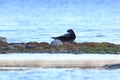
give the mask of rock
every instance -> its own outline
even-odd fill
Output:
[[[41,42],[39,45],[39,47],[45,47],[49,46],[49,43],[45,42]]]
[[[7,54],[7,52],[3,51],[4,52],[0,52],[0,54]]]
[[[10,50],[16,50],[16,48],[12,45],[7,45],[7,48]]]
[[[0,46],[7,46],[9,44],[6,42],[0,42]]]
[[[39,48],[40,47],[45,48],[43,47],[48,47],[49,45],[49,43],[45,42],[37,43],[39,42],[28,42],[30,43],[26,43],[26,49],[28,47],[29,48],[38,47]]]
[[[112,64],[110,65],[105,65],[105,67],[104,65],[105,69],[120,69],[120,64]]]
[[[39,43],[37,42],[30,42],[26,43],[26,44],[25,48],[28,49],[33,49],[39,46]]]
[[[40,44],[39,42],[39,48],[44,49],[42,50],[49,49],[50,46],[49,43],[45,42],[41,42]]]
[[[80,51],[74,49],[70,51],[71,53],[76,54],[80,54]]]
[[[26,49],[34,49],[35,47],[36,46],[30,45],[26,45]]]
[[[5,37],[0,37],[0,42],[7,42],[7,38]]]
[[[113,54],[120,54],[120,51],[116,51],[118,52],[114,52]]]
[[[52,46],[59,46],[64,44],[59,40],[55,39],[57,40],[52,41],[50,44]]]
[[[25,44],[23,43],[13,43],[12,45],[15,47],[17,47],[25,49]]]
[[[38,47],[39,45],[39,43],[37,42],[30,42],[26,43],[26,46],[34,46]]]
[[[7,50],[7,47],[4,46],[0,46],[0,50]]]

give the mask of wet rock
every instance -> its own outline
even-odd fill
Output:
[[[44,52],[53,53],[71,53],[75,54],[90,53],[105,53],[116,54],[120,54],[120,45],[113,44],[109,43],[100,43],[88,42],[80,43],[62,42],[59,40],[55,40],[50,43],[50,44],[46,42],[36,42],[20,43],[14,43],[0,42],[0,50],[1,50],[0,52],[24,52],[28,51],[26,52],[39,52],[46,53]]]
[[[0,46],[7,46],[9,44],[6,42],[0,42]]]
[[[26,47],[24,48],[29,49],[34,49],[36,47],[32,45],[26,45]]]
[[[16,48],[12,45],[7,45],[7,48],[10,50],[16,50]]]
[[[40,44],[39,42],[39,47],[45,47],[49,46],[49,43],[45,42],[41,42]]]
[[[7,54],[7,52],[3,51],[4,52],[0,52],[0,54]]]
[[[64,44],[59,40],[55,39],[57,40],[52,41],[50,44],[52,46],[59,46]]]
[[[30,49],[37,48],[45,48],[49,46],[50,45],[46,42],[40,42],[42,43],[34,42],[30,42],[26,44],[26,49]]]
[[[7,44],[7,38],[5,37],[0,37],[0,42],[6,42]]]
[[[42,42],[38,45],[41,46],[48,46],[50,44],[46,42]]]
[[[25,46],[26,47],[24,43],[13,43],[12,45],[15,47],[24,48],[25,50]]]
[[[26,46],[34,46],[38,47],[39,45],[39,43],[37,42],[30,42],[26,43]]]
[[[113,52],[113,54],[120,54],[120,51],[116,51],[118,52]]]
[[[26,44],[25,49],[33,49],[39,46],[39,43],[37,42],[29,42],[27,43]]]
[[[105,67],[104,65],[105,69],[120,69],[120,64],[112,64],[110,65],[105,65]]]
[[[7,50],[7,47],[5,46],[0,46],[0,50]]]
[[[75,49],[74,49],[70,51],[71,53],[76,54],[80,54],[81,52]]]

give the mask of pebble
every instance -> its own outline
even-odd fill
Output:
[[[7,38],[5,37],[0,37],[0,42],[7,42]]]

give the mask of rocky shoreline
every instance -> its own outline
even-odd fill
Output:
[[[56,45],[50,44],[47,42],[35,42],[19,43],[9,43],[8,44],[7,39],[0,39],[0,54],[13,53],[71,53],[76,54],[89,53],[93,53],[108,54],[120,54],[120,44],[116,44],[105,42],[100,43],[92,42],[74,43],[69,43],[71,42],[64,43],[60,44],[62,43]]]
[[[119,57],[119,55],[115,55],[116,56],[115,60],[111,60],[111,58],[107,60],[106,57],[109,57],[109,55],[104,58],[102,56],[97,57],[94,61],[91,57],[92,56],[91,54],[90,59],[88,58],[87,60],[86,56],[83,56],[84,58],[82,59],[81,55],[73,55],[74,54],[82,54],[84,55],[84,53],[89,54],[93,53],[95,54],[120,54],[120,44],[116,44],[105,42],[100,43],[92,42],[75,43],[72,42],[62,43],[59,41],[53,41],[49,44],[48,42],[36,42],[18,43],[8,43],[6,38],[4,37],[0,37],[0,54],[4,54],[5,55],[0,55],[1,57],[1,61],[0,59],[1,66],[0,64],[1,69],[13,67],[40,67],[38,66],[47,68],[46,67],[67,68],[91,68],[108,69],[120,69],[120,62],[117,56]],[[7,56],[11,56],[6,54],[9,53],[16,53],[15,56],[18,53],[34,53],[32,54],[32,58],[29,59],[27,61],[25,57],[25,61],[22,55],[26,55],[24,54],[19,54],[19,58],[15,57],[14,58],[10,58],[10,60],[9,61]],[[40,59],[32,59],[34,58],[33,55],[37,55],[36,53],[51,53],[49,54],[55,53],[52,55],[49,55],[50,60],[54,60],[50,62],[47,60],[49,58],[46,55],[44,56],[41,54],[38,56],[35,57],[40,57]],[[55,54],[56,53],[61,54],[63,53],[65,58],[63,59],[63,55],[61,58],[60,56],[57,58],[55,57],[53,57]],[[68,61],[59,62],[60,60],[67,60],[67,59],[66,59],[68,57],[68,60]],[[69,61],[69,57],[72,52],[72,57]],[[73,60],[72,64],[70,64],[72,59],[74,59]],[[66,54],[64,53],[68,53],[66,58],[65,56]],[[43,56],[44,57],[46,58],[42,60]],[[30,54],[28,54],[27,57],[30,56]],[[38,60],[38,63],[36,63],[36,60]],[[58,63],[56,60],[57,59],[58,59]],[[32,64],[31,61],[31,60],[33,60]],[[5,57],[6,55],[6,59],[5,61]],[[80,56],[80,58],[76,58]],[[76,57],[73,58],[73,56],[74,56]],[[98,60],[98,61],[96,60],[97,58]],[[44,62],[39,62],[42,61]],[[20,57],[21,55],[21,59]],[[52,59],[50,58],[54,58]],[[99,59],[100,57],[100,61]],[[91,59],[91,63],[90,61]],[[56,61],[56,65],[55,63]],[[55,58],[55,61],[54,59]],[[93,63],[94,62],[96,63]],[[45,64],[42,64],[43,63]],[[76,64],[73,64],[74,63]],[[88,64],[89,63],[91,64]],[[104,65],[101,65],[102,64]]]

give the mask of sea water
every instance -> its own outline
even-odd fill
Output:
[[[45,68],[40,68],[40,69],[24,70],[16,71],[18,70],[14,71],[16,70],[4,71],[0,71],[0,80],[118,80],[120,79],[119,74],[120,74],[120,70],[92,70],[86,69],[82,70],[78,69],[61,69],[63,68],[59,69],[55,68],[50,69],[52,68],[48,69],[50,68],[44,69]]]
[[[67,29],[71,29],[70,28],[74,30],[76,34],[76,42],[108,42],[120,44],[120,14],[120,4],[119,6],[120,1],[118,0],[0,0],[0,36],[1,36],[7,37],[9,43],[10,42],[34,42],[32,41],[39,42],[49,42],[49,44],[52,40],[51,37],[65,34]],[[90,70],[64,69],[53,69],[49,68],[51,69],[34,69],[30,70],[14,71],[16,70],[5,71],[1,70],[0,73],[0,80],[119,80],[120,78],[119,79],[120,70]]]
[[[49,44],[52,40],[51,37],[55,36],[59,36],[65,34],[67,29],[73,29],[77,36],[75,41],[78,42],[103,42],[120,43],[120,16],[120,4],[119,6],[120,1],[118,0],[91,0],[58,0],[11,0],[13,1],[7,0],[0,0],[0,36],[8,37],[7,38],[9,43],[10,42],[49,42]]]

